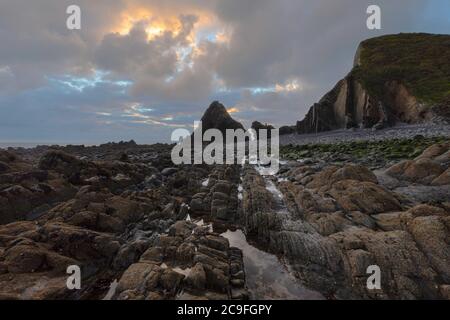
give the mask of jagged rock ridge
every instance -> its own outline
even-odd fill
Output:
[[[227,129],[244,129],[243,125],[232,118],[223,105],[217,101],[214,101],[205,112],[201,120],[202,124],[203,132],[209,129],[217,129],[221,131],[224,135]]]

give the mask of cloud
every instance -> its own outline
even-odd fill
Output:
[[[198,119],[212,100],[220,100],[234,111],[233,115],[247,124],[254,120],[277,124],[292,124],[303,116],[311,104],[316,101],[350,70],[357,45],[361,40],[387,33],[426,31],[446,33],[450,28],[446,0],[377,1],[382,10],[382,31],[370,31],[365,27],[366,9],[372,1],[334,0],[208,0],[124,0],[118,1],[60,0],[12,1],[0,0],[0,118],[2,139],[58,138],[64,140],[112,140],[121,135],[155,141],[168,139],[171,126],[190,125]],[[82,30],[68,31],[65,26],[65,8],[71,4],[78,4],[82,10]]]

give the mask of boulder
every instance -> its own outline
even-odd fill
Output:
[[[437,271],[445,283],[450,283],[450,247],[448,241],[450,233],[448,229],[439,216],[422,216],[414,219],[408,225],[408,230],[411,234],[419,247],[421,248],[433,267],[433,269]]]
[[[448,157],[447,156],[447,152],[448,152],[450,148],[450,144],[446,143],[448,144],[435,144],[431,146],[424,150],[422,154],[415,159],[415,160],[428,159],[434,159],[440,157],[438,156],[442,156],[441,160],[443,160]]]
[[[0,174],[3,173],[4,173],[10,170],[11,169],[9,165],[2,161],[0,161]]]
[[[6,163],[10,163],[16,161],[18,157],[17,156],[15,153],[11,152],[6,150],[0,149],[0,161]]]
[[[336,183],[333,186],[328,192],[336,201],[341,208],[346,211],[359,211],[370,215],[374,214],[397,211],[402,210],[402,206],[396,197],[386,189],[380,186],[370,182],[361,182],[353,180],[344,180]]]
[[[9,273],[27,273],[38,272],[44,265],[46,260],[46,256],[44,252],[34,245],[17,245],[6,251],[5,256],[5,264]]]
[[[74,156],[69,154],[62,151],[55,151],[50,151],[43,155],[39,161],[38,167],[42,170],[53,170],[66,175],[67,176],[71,176],[75,174],[79,174],[81,170],[85,165],[85,163]]]
[[[206,274],[203,266],[201,263],[197,263],[191,270],[188,276],[185,280],[188,286],[194,290],[202,291],[205,290],[206,286]]]
[[[449,144],[436,144],[426,149],[420,156],[413,160],[409,160],[403,161],[393,166],[386,170],[386,174],[398,179],[427,185],[437,185],[437,186],[450,184],[448,176],[448,163],[446,153],[449,149]]]
[[[160,273],[161,271],[159,267],[153,264],[140,262],[131,265],[124,273],[120,279],[117,290],[119,292],[136,289],[145,286],[147,277],[153,272]]]
[[[347,165],[342,168],[337,170],[332,176],[331,179],[332,183],[343,180],[352,180],[364,182],[369,182],[377,184],[378,181],[374,173],[368,169],[364,166],[358,165]]]
[[[166,168],[162,170],[161,173],[164,176],[170,176],[176,173],[179,170],[176,168]]]
[[[431,184],[433,186],[437,186],[450,185],[450,168],[448,168],[448,169],[432,181]]]

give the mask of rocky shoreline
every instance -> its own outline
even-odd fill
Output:
[[[265,253],[278,257],[298,282],[287,280],[285,287],[291,288],[290,293],[271,292],[265,297],[275,299],[304,289],[312,297],[334,299],[450,299],[450,144],[448,136],[439,138],[416,137],[405,141],[405,152],[385,161],[371,161],[368,156],[354,157],[355,145],[342,143],[341,149],[313,151],[316,146],[302,154],[295,145],[285,145],[280,171],[277,176],[262,177],[255,166],[173,166],[170,159],[171,145],[139,146],[132,142],[91,147],[77,146],[0,150],[0,299],[104,299],[231,299],[248,299],[254,296],[255,286],[273,286],[248,276],[248,261],[241,250],[230,245],[226,230],[242,230],[249,241],[268,259]],[[80,265],[82,272],[82,289],[73,291],[66,288],[68,265]],[[366,268],[374,264],[378,265],[382,273],[382,290],[368,290]],[[384,141],[374,142],[389,151]],[[420,146],[418,150],[409,150],[409,145]]]
[[[349,142],[366,141],[376,142],[394,138],[401,139],[411,139],[417,136],[429,137],[450,136],[450,125],[422,124],[410,125],[412,124],[400,124],[395,126],[380,130],[364,129],[356,129],[356,128],[305,134],[289,134],[280,136],[280,145],[286,145],[290,144],[295,145],[318,144],[328,144]]]

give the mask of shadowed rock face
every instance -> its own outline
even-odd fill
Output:
[[[297,122],[297,133],[314,133],[339,129],[346,129],[354,127],[373,128],[381,128],[386,125],[395,123],[395,119],[394,115],[389,113],[382,101],[372,98],[362,85],[349,74],[346,78],[342,80],[328,93],[317,103],[312,106],[304,120]]]
[[[209,129],[216,129],[220,130],[224,135],[227,129],[244,129],[243,125],[232,118],[229,114],[224,106],[220,102],[214,101],[209,107],[204,114],[201,120],[202,121],[203,131],[204,132]]]
[[[441,72],[436,66],[447,63],[442,57],[449,54],[448,45],[450,37],[443,35],[413,34],[402,34],[382,37],[367,40],[361,43],[356,53],[354,67],[351,72],[318,102],[312,106],[303,120],[297,122],[296,131],[301,134],[306,133],[312,133],[356,127],[380,129],[386,126],[391,126],[399,122],[414,124],[428,122],[449,122],[450,107],[448,93],[448,71]],[[444,50],[441,55],[435,53]]]

